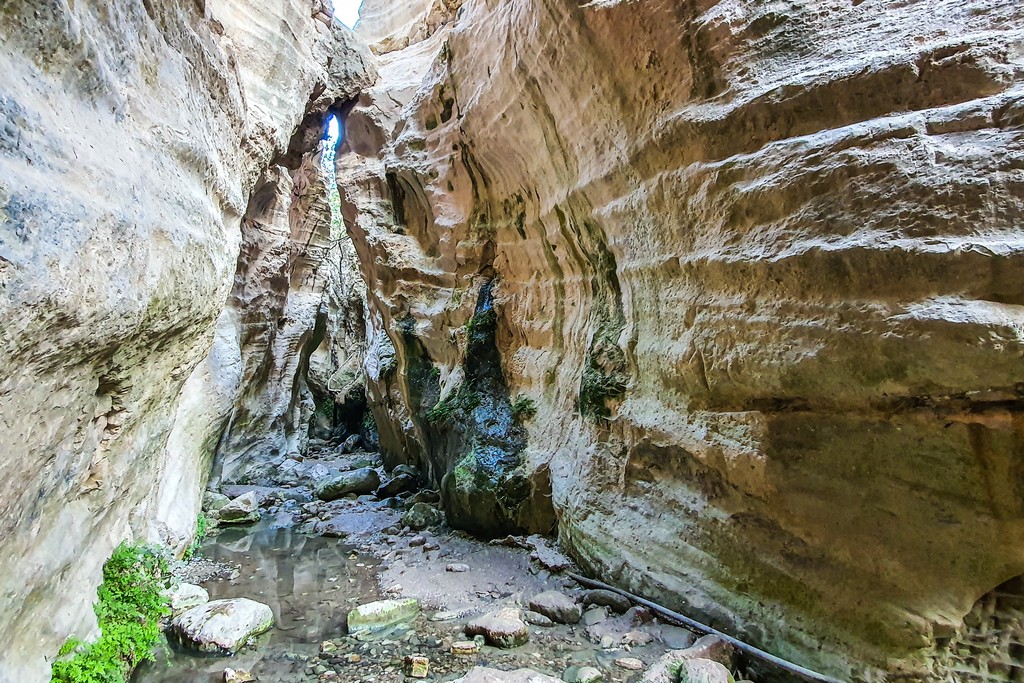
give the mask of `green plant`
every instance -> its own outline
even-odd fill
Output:
[[[487,334],[493,330],[497,320],[497,316],[494,308],[488,308],[487,310],[474,314],[466,324],[466,329],[467,333],[471,338],[478,334]]]
[[[209,529],[209,523],[204,513],[200,512],[197,517],[196,526],[196,532],[193,541],[185,551],[183,555],[184,559],[189,559],[195,555],[199,548],[203,539],[206,537]]]
[[[75,651],[83,648],[87,646],[85,642],[71,635],[58,650],[58,657],[63,657],[70,654]]]
[[[582,415],[606,420],[610,415],[606,400],[620,398],[625,394],[627,387],[625,379],[617,374],[604,372],[590,364],[584,371],[581,381],[581,386],[579,396],[579,408]]]
[[[511,406],[512,416],[520,420],[528,420],[535,416],[537,412],[537,408],[535,403],[532,398],[525,396],[521,396],[512,401]]]
[[[440,400],[432,407],[427,411],[426,416],[427,421],[433,425],[445,424],[450,420],[456,409],[455,401],[447,399],[445,400]]]
[[[429,423],[436,426],[448,424],[456,413],[460,411],[471,411],[480,405],[480,397],[465,384],[461,384],[458,388],[443,399],[438,401],[435,405],[426,412],[426,418]]]
[[[160,639],[160,619],[171,612],[165,590],[168,586],[170,577],[167,560],[163,550],[157,547],[121,543],[103,566],[103,581],[97,590],[97,602],[93,607],[102,633],[96,642],[86,645],[71,637],[60,649],[61,658],[73,653],[69,658],[59,659],[52,666],[52,683],[125,683],[131,672],[141,661],[152,658],[153,649]]]

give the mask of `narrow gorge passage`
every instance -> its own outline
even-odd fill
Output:
[[[353,29],[329,0],[109,0],[97,2],[0,2],[0,591],[0,683],[312,682],[629,683],[844,681],[852,683],[1008,683],[1024,679],[1024,9],[1019,0],[592,0],[362,0]]]

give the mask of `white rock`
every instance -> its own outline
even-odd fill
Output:
[[[528,669],[520,669],[512,671],[504,671],[479,666],[473,668],[462,678],[452,683],[561,683],[560,679]]]
[[[171,630],[183,644],[203,652],[221,654],[232,654],[238,651],[249,638],[269,630],[274,625],[274,616],[270,606],[245,598],[212,601],[189,610],[174,618],[171,623]]]
[[[232,500],[217,512],[219,522],[233,524],[244,524],[260,520],[259,501],[258,494],[254,491],[250,491]]]
[[[208,592],[200,586],[188,583],[180,583],[172,588],[169,592],[170,606],[173,614],[178,614],[187,610],[209,602],[210,598]]]

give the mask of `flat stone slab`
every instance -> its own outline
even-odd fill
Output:
[[[513,671],[504,671],[478,666],[470,670],[465,676],[454,683],[562,683],[560,679],[528,669],[520,669]]]
[[[383,630],[415,618],[419,612],[419,602],[414,599],[395,599],[373,602],[362,605],[350,611],[347,618],[349,634],[370,633]]]
[[[268,631],[274,624],[273,610],[267,605],[245,598],[212,601],[189,610],[174,618],[171,623],[171,630],[183,644],[205,653],[220,654],[234,654],[252,637]]]

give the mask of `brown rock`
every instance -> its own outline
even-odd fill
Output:
[[[528,627],[520,618],[516,609],[504,609],[480,617],[469,622],[465,629],[465,633],[470,636],[482,635],[490,645],[502,648],[513,648],[525,644],[529,638]]]

